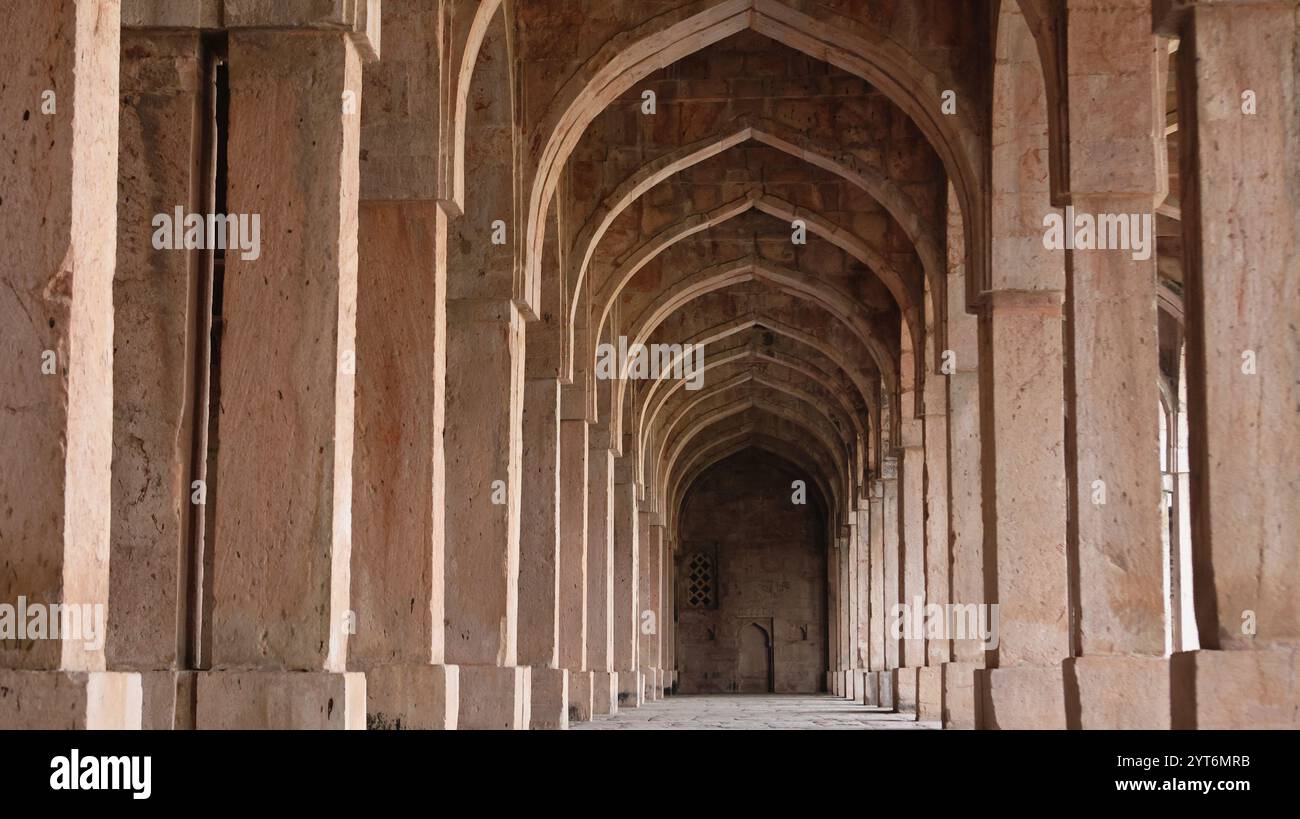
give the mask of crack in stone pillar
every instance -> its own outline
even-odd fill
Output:
[[[228,205],[232,213],[261,215],[261,254],[228,253],[225,280],[223,358],[221,435],[217,469],[222,479],[214,516],[212,669],[198,675],[196,724],[199,728],[274,727],[364,728],[366,695],[364,675],[346,672],[350,574],[354,377],[342,362],[355,349],[357,268],[359,118],[345,113],[340,102],[346,90],[360,99],[361,59],[351,38],[338,32],[292,32],[240,29],[229,36],[230,108]]]
[[[123,30],[122,36],[117,265],[113,283],[114,321],[113,400],[114,405],[113,482],[109,631],[106,648],[109,668],[142,673],[143,729],[193,728],[193,664],[202,662],[190,580],[202,571],[192,565],[194,536],[201,536],[204,506],[191,504],[192,479],[209,480],[201,460],[206,456],[208,405],[206,384],[208,316],[195,314],[209,303],[211,256],[207,250],[155,249],[150,241],[152,218],[160,208],[170,215],[178,205],[187,213],[206,213],[212,209],[204,182],[210,164],[205,82],[210,82],[207,54],[196,31]]]

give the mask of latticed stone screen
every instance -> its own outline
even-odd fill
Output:
[[[696,553],[692,558],[688,566],[687,583],[687,601],[689,606],[693,608],[714,608],[716,604],[716,579],[713,559],[709,555],[702,553]]]

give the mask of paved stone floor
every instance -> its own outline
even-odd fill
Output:
[[[938,723],[918,722],[912,716],[887,712],[827,695],[713,695],[709,696],[677,696],[646,704],[639,708],[621,710],[617,715],[597,717],[592,721],[574,725],[573,730],[744,730],[767,729],[800,730],[859,730],[876,729],[897,730],[938,729]]]

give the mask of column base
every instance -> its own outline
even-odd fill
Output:
[[[878,706],[893,712],[898,711],[898,704],[895,669],[888,669],[875,672],[878,690]]]
[[[397,665],[374,668],[365,672],[367,713],[366,727],[371,730],[455,730],[458,725],[459,693],[459,668],[454,665]]]
[[[142,716],[141,729],[146,730],[193,730],[196,726],[194,705],[195,701],[196,672],[188,670],[151,670],[138,672],[142,682]]]
[[[980,709],[982,698],[977,682],[977,673],[984,667],[973,663],[951,662],[942,664],[943,727],[962,730],[974,730],[980,726]]]
[[[1172,658],[1172,722],[1175,729],[1298,729],[1300,723],[1300,648],[1272,648],[1235,650],[1203,650],[1174,654]]]
[[[831,694],[836,697],[843,697],[843,692],[844,676],[842,671],[833,671],[829,673],[829,683],[828,687]]]
[[[578,722],[589,721],[593,714],[593,703],[594,673],[587,671],[574,671],[570,670],[568,686],[568,717],[570,724]]]
[[[140,730],[143,722],[143,682],[140,674],[133,672],[73,672],[0,669],[0,730]]]
[[[649,702],[662,700],[663,696],[660,678],[661,670],[650,667],[640,669],[643,682],[643,694],[642,698],[643,702]]]
[[[1062,669],[1060,665],[1048,667],[1030,666],[976,670],[976,686],[981,695],[980,728],[989,729],[1067,729]]]
[[[459,665],[460,691],[458,707],[458,730],[527,730],[531,721],[531,668],[524,666],[507,666]]]
[[[1167,730],[1171,728],[1170,661],[1161,657],[1111,656],[1092,656],[1065,659],[1062,664],[1067,726],[1073,729],[1136,729]]]
[[[333,729],[364,730],[366,723],[366,676],[360,672],[228,671],[197,671],[195,724],[198,729],[236,730],[241,729]]]
[[[941,722],[943,718],[943,692],[942,669],[939,665],[917,667],[917,721],[936,722]]]
[[[569,673],[567,669],[533,667],[530,672],[531,676],[531,708],[529,727],[534,730],[567,730],[569,726]]]
[[[859,672],[855,669],[848,669],[844,671],[844,685],[843,683],[844,692],[843,697],[848,700],[856,700],[857,696],[857,682],[859,678]]]
[[[893,669],[895,701],[895,710],[900,713],[916,715],[918,705],[918,669],[913,667]]]
[[[670,669],[665,671],[667,675],[666,688],[667,692],[674,695],[677,693],[679,681],[679,675],[677,669]]]
[[[643,690],[643,685],[640,672],[633,670],[619,670],[618,675],[617,702],[619,708],[636,708],[643,704],[642,694]]]
[[[856,702],[869,707],[879,707],[878,671],[863,671],[859,673]]]
[[[601,671],[593,671],[592,698],[592,716],[607,716],[617,714],[618,710],[619,684],[617,672]]]

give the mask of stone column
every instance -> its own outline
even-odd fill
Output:
[[[1246,2],[1227,5],[1196,3],[1184,14],[1179,60],[1184,240],[1187,253],[1187,365],[1190,426],[1192,529],[1197,620],[1203,650],[1179,660],[1176,676],[1186,676],[1195,696],[1180,693],[1175,699],[1175,726],[1206,728],[1297,728],[1295,681],[1300,674],[1300,608],[1296,607],[1295,578],[1300,576],[1300,505],[1298,407],[1300,403],[1300,334],[1295,273],[1300,267],[1300,225],[1296,214],[1295,181],[1300,172],[1300,109],[1296,109],[1298,28],[1295,3]]]
[[[843,615],[842,650],[845,698],[852,699],[856,697],[856,679],[857,657],[856,643],[858,630],[857,617],[858,597],[856,515],[855,511],[847,510],[850,521],[847,527],[847,535],[842,539],[843,567],[842,577],[844,606]]]
[[[353,504],[352,594],[357,626],[349,646],[349,668],[366,673],[368,724],[375,728],[454,729],[458,723],[459,678],[457,667],[445,664],[444,605],[444,511],[446,490],[443,451],[446,355],[445,282],[445,265],[437,261],[445,251],[446,219],[438,204],[429,200],[394,201],[368,200],[361,205],[356,370],[357,374]]]
[[[663,697],[661,680],[662,670],[660,651],[660,592],[663,538],[663,527],[655,522],[656,514],[649,511],[642,511],[638,514],[639,572],[637,625],[639,637],[639,666],[643,675],[646,700],[659,700]]]
[[[213,156],[209,61],[197,31],[123,30],[122,37],[117,259],[114,279],[113,438],[110,599],[111,618],[106,645],[108,668],[142,672],[143,729],[193,728],[193,670],[200,661],[200,613],[195,603],[201,571],[194,539],[201,538],[206,486],[207,375],[212,253],[203,249],[154,249],[152,220],[157,213],[211,213]],[[193,480],[205,481],[199,504],[193,503]]]
[[[457,667],[445,663],[445,520],[446,492],[444,438],[446,404],[448,203],[440,201],[435,159],[438,153],[438,55],[426,45],[438,36],[437,9],[420,9],[408,0],[384,3],[384,59],[365,65],[361,136],[362,145],[356,352],[356,408],[352,526],[352,595],[356,631],[349,641],[348,668],[366,673],[367,724],[375,728],[454,729],[459,723],[459,676]]]
[[[591,719],[593,704],[593,675],[588,666],[588,618],[587,614],[588,574],[587,546],[588,540],[588,458],[589,446],[588,423],[582,410],[582,387],[565,386],[562,393],[563,418],[560,423],[560,535],[559,664],[569,672],[569,721],[582,721]],[[577,418],[568,417],[571,411],[563,406],[577,401]]]
[[[460,666],[460,728],[526,729],[531,721],[529,667],[518,665],[521,485],[524,340],[523,318],[512,301],[460,299],[448,303],[447,407],[445,440],[447,485],[446,542],[446,660]]]
[[[1006,291],[990,293],[981,318],[980,384],[985,554],[996,561],[999,634],[996,669],[982,674],[984,727],[1065,727],[1065,716],[1060,664],[1069,654],[1065,540],[1066,489],[1064,484],[1061,295],[1059,291]]]
[[[925,596],[927,605],[938,605],[948,612],[950,563],[949,556],[948,490],[947,386],[943,375],[928,372],[925,389],[924,443],[925,475]],[[942,665],[951,659],[951,634],[945,634],[939,639],[927,639],[925,666],[918,671],[918,719],[936,721],[942,720]],[[936,359],[932,351],[927,351],[927,365]],[[933,332],[927,332],[927,339],[933,339]]]
[[[21,620],[24,631],[0,642],[0,729],[140,728],[141,724],[141,675],[105,672],[104,627],[110,592],[110,525],[113,422],[113,285],[117,224],[116,212],[119,117],[119,4],[115,1],[12,5],[0,42],[0,67],[7,78],[0,95],[5,122],[0,187],[6,194],[0,230],[6,250],[0,265],[0,326],[4,326],[0,379],[6,389],[0,403],[0,537],[3,546],[0,603],[16,608],[67,606],[94,625],[72,639],[29,632],[30,616]],[[152,231],[147,221],[138,227],[146,235]]]
[[[983,538],[978,319],[965,311],[964,299],[950,297],[961,292],[965,285],[965,274],[961,216],[955,194],[950,187],[949,212],[948,342],[951,354],[950,369],[944,380],[947,391],[948,481],[948,534],[951,570],[950,598],[956,612],[975,612],[979,622],[989,627],[988,640],[993,640],[998,622],[989,601],[993,599],[985,582],[994,580],[994,572],[986,571]],[[952,641],[952,661],[944,664],[944,727],[975,729],[978,725],[981,696],[975,684],[975,670],[985,666],[986,640],[969,637]]]
[[[998,608],[999,645],[989,660],[997,669],[977,672],[982,727],[1065,728],[1065,706],[1061,662],[1070,655],[1066,509],[1062,306],[1065,286],[1063,255],[1044,246],[1045,223],[1057,213],[1052,209],[1048,107],[1043,68],[1033,35],[1016,4],[1003,4],[996,47],[993,90],[992,222],[991,281],[976,306],[979,310],[980,426],[985,584]]]
[[[902,443],[898,484],[898,498],[900,533],[899,555],[900,577],[900,603],[906,607],[898,668],[897,696],[900,710],[914,713],[917,703],[917,669],[925,664],[925,642],[922,618],[925,610],[925,546],[924,473],[925,453],[922,444],[922,419],[905,418],[902,424]],[[911,396],[905,393],[904,406],[911,402]]]
[[[212,596],[212,669],[198,675],[196,724],[199,728],[304,727],[363,728],[366,704],[364,676],[345,672],[349,631],[354,377],[346,363],[355,351],[357,268],[359,119],[341,105],[345,92],[360,100],[361,60],[349,35],[333,31],[277,31],[240,28],[229,36],[230,108],[228,205],[232,213],[260,219],[260,248],[226,253],[222,393],[217,469],[222,484],[215,500]]]
[[[535,729],[565,729],[568,725],[568,672],[559,665],[560,515],[560,382],[554,377],[528,378],[524,391],[522,469],[522,506],[520,527],[519,624],[519,662],[531,667],[531,727]]]
[[[589,436],[588,471],[587,662],[593,674],[593,715],[610,715],[617,712],[619,687],[613,646],[614,602],[614,539],[615,457],[610,447],[610,436],[607,425],[592,426]]]
[[[641,705],[643,688],[639,663],[639,607],[638,603],[639,577],[639,526],[636,497],[635,466],[633,459],[625,455],[615,461],[613,550],[613,637],[615,666],[618,672],[618,702],[620,707],[637,707]]]
[[[869,650],[868,665],[870,672],[865,704],[882,706],[880,698],[881,677],[886,671],[886,642],[888,631],[888,610],[886,605],[884,496],[884,481],[872,480],[870,486],[869,513],[870,591],[868,627],[869,633]]]
[[[898,458],[888,455],[881,463],[880,525],[883,532],[883,553],[880,565],[884,577],[882,606],[885,653],[884,673],[880,674],[880,705],[892,709],[898,706],[897,690],[898,660],[902,652],[898,629],[901,615],[900,606],[902,599],[902,577],[900,573],[900,526],[898,522]]]
[[[837,539],[832,539],[828,547],[827,572],[827,617],[828,647],[827,692],[836,696],[841,696],[843,692],[843,676],[841,672],[841,647],[840,630],[841,594],[842,590],[840,579],[842,561]]]
[[[1073,3],[1068,11],[1069,195],[1075,218],[1095,218],[1098,241],[1119,249],[1067,250],[1067,473],[1072,481],[1068,548],[1075,555],[1075,659],[1066,664],[1067,688],[1078,686],[1080,728],[1168,728],[1169,722],[1168,662],[1164,658],[1164,601],[1157,401],[1158,356],[1156,298],[1155,197],[1165,171],[1164,151],[1165,101],[1159,76],[1162,67],[1150,23],[1151,3],[1131,0],[1099,6]]]
[[[663,592],[664,598],[662,627],[663,631],[662,645],[665,673],[665,693],[676,693],[677,681],[676,654],[677,619],[676,595],[677,587],[676,579],[677,575],[676,558],[678,548],[676,538],[670,538],[666,531],[665,538],[663,576]]]
[[[855,700],[863,703],[867,688],[866,675],[870,673],[870,659],[871,645],[870,628],[871,622],[870,597],[872,589],[871,576],[870,510],[868,497],[862,497],[857,500],[858,507],[855,512],[854,540],[855,544],[855,627],[853,645]],[[869,497],[869,486],[862,486],[861,491]]]

